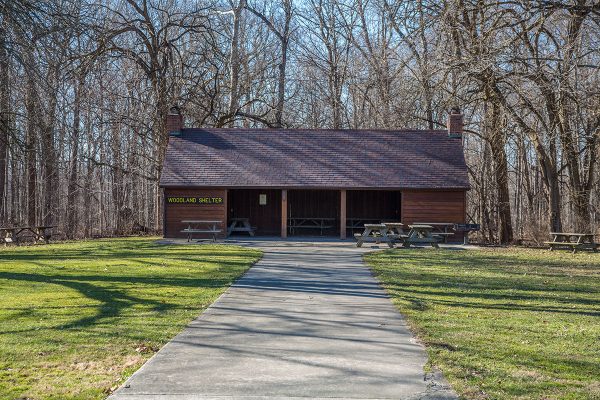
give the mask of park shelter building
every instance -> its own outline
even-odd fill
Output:
[[[258,234],[285,237],[296,235],[321,235],[346,237],[361,230],[363,223],[400,221],[405,224],[417,222],[466,223],[466,191],[470,188],[462,144],[463,116],[456,108],[449,115],[447,130],[358,130],[300,129],[184,128],[179,110],[174,107],[167,118],[169,141],[160,183],[164,191],[164,237],[185,237],[183,220],[208,220],[221,221],[224,237],[228,222],[234,218],[247,218]],[[294,221],[318,221],[318,227],[310,228]]]

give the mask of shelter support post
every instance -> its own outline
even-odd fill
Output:
[[[346,190],[341,190],[340,193],[340,239],[346,239]]]
[[[281,237],[283,238],[287,238],[287,225],[288,215],[287,217],[288,207],[287,190],[283,189],[281,195]]]

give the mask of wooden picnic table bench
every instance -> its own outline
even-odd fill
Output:
[[[247,232],[250,236],[254,236],[256,228],[250,225],[249,218],[241,217],[230,218],[230,224],[228,228],[227,235],[230,236],[232,232]]]
[[[28,227],[28,229],[34,234],[34,238],[35,236],[39,242],[43,240],[47,245],[52,235],[50,231],[57,226],[51,225],[44,225],[46,226],[42,226]]]
[[[588,233],[575,233],[555,232],[551,232],[552,240],[544,243],[549,245],[551,251],[557,248],[571,248],[574,254],[578,250],[589,249],[595,252],[597,249],[598,244],[594,240],[594,234]]]
[[[430,225],[424,224],[414,224],[409,226],[410,230],[407,236],[403,241],[403,247],[409,247],[415,244],[429,244],[435,248],[439,248],[438,243],[439,239],[433,234],[434,227]]]
[[[454,233],[449,231],[454,228],[455,224],[454,223],[438,222],[415,222],[414,225],[427,225],[433,227],[432,235],[437,236],[443,238],[444,243],[447,243],[447,238],[454,235]]]
[[[57,226],[51,225],[42,225],[40,226],[32,226],[10,227],[6,227],[0,228],[0,243],[12,243],[17,241],[20,235],[24,233],[29,234],[24,236],[34,237],[33,238],[35,242],[39,242],[44,241],[47,245],[52,235],[51,230]]]
[[[373,241],[377,243],[386,242],[389,247],[392,248],[394,247],[394,237],[389,234],[389,228],[384,224],[364,224],[364,230],[362,234],[357,233],[353,235],[357,241],[357,247],[362,247],[363,243],[369,241]]]
[[[408,236],[404,230],[404,224],[399,222],[382,222],[388,229],[387,235],[392,238],[393,242],[401,242]]]
[[[295,229],[316,229],[320,230],[320,235],[323,236],[323,231],[326,229],[330,229],[334,227],[335,218],[327,217],[288,217],[288,228],[291,234],[294,234]]]
[[[182,220],[181,223],[189,225],[180,232],[187,234],[187,241],[189,242],[192,240],[193,234],[208,234],[212,237],[212,241],[216,243],[217,235],[224,231],[219,227],[222,223],[222,221],[206,220]]]
[[[383,222],[383,223],[388,229],[391,233],[400,235],[405,233],[404,232],[404,224],[399,222]]]
[[[480,224],[470,223],[458,223],[454,225],[453,230],[458,233],[462,233],[463,235],[463,241],[464,245],[468,245],[469,243],[469,233],[472,232],[476,232],[480,231],[481,227]]]
[[[0,228],[0,242],[5,244],[9,243],[13,243],[16,239],[16,230],[19,228],[13,227],[4,227]]]

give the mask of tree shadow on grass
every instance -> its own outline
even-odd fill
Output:
[[[423,310],[436,303],[444,306],[517,311],[561,313],[595,317],[600,316],[598,297],[600,288],[594,279],[590,279],[600,268],[600,264],[586,263],[579,269],[565,261],[540,258],[524,259],[507,255],[488,255],[477,252],[447,255],[442,251],[414,252],[408,253],[393,250],[373,256],[373,260],[376,264],[377,275],[387,282],[387,287],[397,298],[406,300],[412,309]]]
[[[49,260],[55,262],[58,260],[107,260],[111,259],[128,260],[140,258],[145,258],[174,259],[179,260],[185,257],[195,262],[212,261],[222,259],[229,259],[232,257],[248,257],[248,253],[241,250],[239,252],[227,251],[193,252],[188,249],[178,251],[170,249],[166,252],[154,247],[145,250],[137,247],[133,249],[124,248],[119,250],[115,249],[109,252],[104,251],[73,249],[62,249],[43,253],[39,252],[22,252],[8,251],[0,252],[0,260],[13,261],[24,261],[28,262]]]
[[[396,263],[404,261],[430,267],[443,266],[455,266],[470,269],[481,269],[484,265],[488,271],[507,273],[519,273],[523,269],[536,268],[551,271],[556,270],[559,274],[564,272],[564,268],[572,268],[583,272],[600,271],[600,256],[595,260],[586,260],[553,258],[552,255],[541,252],[532,254],[527,253],[521,254],[517,253],[491,254],[483,250],[476,250],[455,252],[444,249],[435,250],[431,249],[412,249],[390,249],[377,253],[368,254],[367,258],[372,258],[378,262],[385,260]]]
[[[177,304],[161,301],[146,299],[130,295],[118,289],[108,289],[88,282],[127,283],[133,287],[137,284],[192,288],[217,288],[222,287],[230,283],[232,279],[199,279],[181,278],[177,279],[171,278],[131,277],[127,276],[121,277],[64,275],[46,275],[23,273],[14,273],[0,272],[0,279],[15,280],[27,282],[34,282],[59,285],[77,291],[83,296],[101,303],[94,307],[98,310],[94,315],[83,317],[69,323],[51,327],[45,329],[78,329],[98,324],[103,320],[119,316],[126,309],[138,305],[143,305],[156,312],[164,312],[179,307]],[[13,333],[24,332],[30,330],[16,330],[12,331],[4,331],[0,333]]]
[[[569,306],[561,307],[557,305],[537,305],[510,303],[496,303],[470,302],[463,298],[463,293],[449,293],[443,294],[430,292],[406,290],[406,288],[398,289],[396,297],[403,300],[410,302],[412,308],[416,310],[423,311],[428,309],[430,304],[436,304],[451,307],[481,309],[512,311],[558,313],[596,317],[600,317],[600,310],[580,309],[573,308]],[[435,299],[412,296],[406,293],[414,293],[439,296],[449,298],[447,299]],[[536,296],[520,296],[519,300],[525,302],[528,300],[536,300]],[[598,304],[593,302],[575,300],[569,304],[582,303],[581,305],[594,304]],[[485,300],[491,297],[483,293],[478,295],[471,295],[468,297],[478,297]],[[493,297],[497,299],[503,297],[497,296]]]

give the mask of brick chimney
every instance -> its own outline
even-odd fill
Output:
[[[463,133],[463,115],[458,107],[453,107],[450,112],[448,116],[447,126],[448,132],[448,136],[452,138],[461,138]]]
[[[170,108],[169,113],[166,118],[166,129],[167,133],[171,136],[177,136],[181,135],[181,131],[183,127],[183,118],[180,111],[179,107],[176,105]]]

